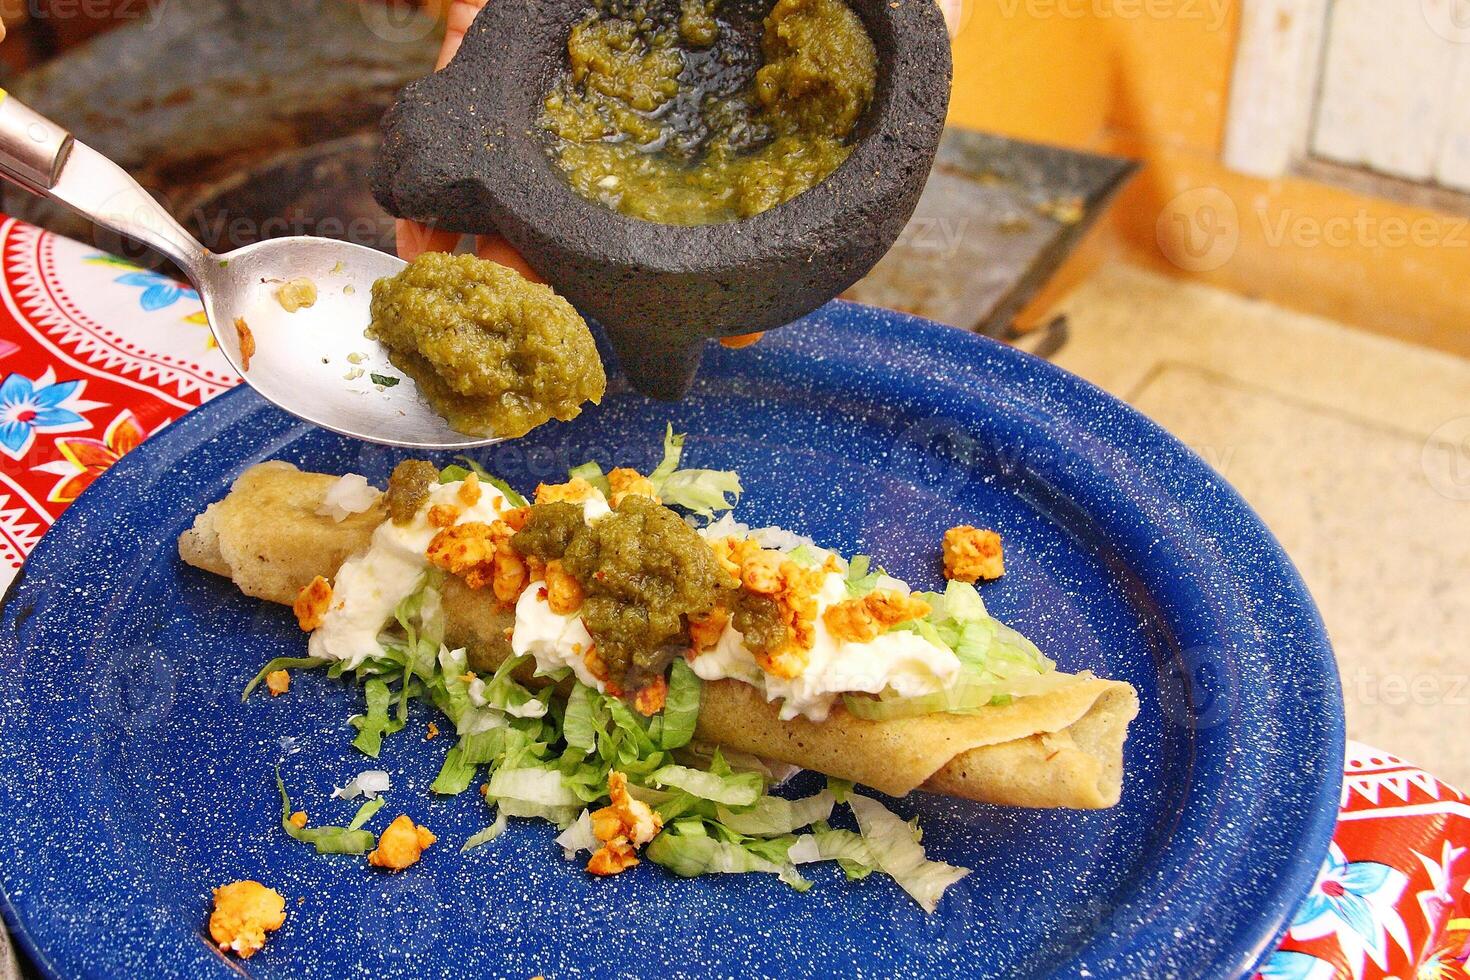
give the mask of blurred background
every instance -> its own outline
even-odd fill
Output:
[[[892,253],[847,295],[986,333],[1049,358],[1128,400],[1187,442],[1248,497],[1292,554],[1318,599],[1340,657],[1351,733],[1470,787],[1470,760],[1456,743],[1470,705],[1470,243],[1470,0],[945,0],[956,60],[949,129],[920,209]],[[281,234],[316,233],[392,248],[393,228],[365,189],[377,120],[399,86],[433,67],[445,0],[393,4],[367,0],[0,0],[8,37],[0,47],[4,85],[130,169],[208,243],[222,249]],[[5,211],[120,252],[76,220],[10,193]]]

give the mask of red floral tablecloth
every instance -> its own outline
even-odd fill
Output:
[[[0,220],[0,284],[5,304],[0,316],[0,589],[9,583],[37,540],[68,504],[116,460],[164,425],[239,381],[212,341],[196,292],[164,276],[9,218]],[[1349,741],[1339,821],[1333,844],[1283,943],[1260,971],[1269,980],[1326,980],[1330,978],[1470,979],[1470,802],[1462,793],[1386,753]]]

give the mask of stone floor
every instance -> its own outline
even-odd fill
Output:
[[[1179,436],[1236,486],[1269,525],[1297,564],[1321,608],[1340,662],[1350,735],[1416,762],[1457,786],[1470,789],[1470,570],[1470,363],[1203,286],[1183,283],[1115,264],[1104,268],[1063,300],[1072,336],[1054,360],[1131,403]]]

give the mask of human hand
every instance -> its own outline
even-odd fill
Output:
[[[409,219],[396,219],[396,246],[399,256],[409,262],[426,251],[454,251],[461,237],[459,233],[442,230]],[[452,0],[446,14],[446,31],[434,70],[442,69],[455,55],[476,14],[483,8],[488,0]],[[545,281],[532,270],[521,255],[499,234],[476,235],[475,250],[477,255],[514,269],[533,281]]]

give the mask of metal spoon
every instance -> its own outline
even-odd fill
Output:
[[[474,438],[455,431],[425,403],[413,382],[392,365],[381,345],[365,338],[372,282],[403,269],[403,260],[364,246],[309,235],[271,239],[218,255],[207,250],[121,168],[0,89],[0,175],[33,193],[56,200],[102,226],[143,243],[175,260],[199,291],[212,333],[227,358],[251,386],[275,405],[304,420],[347,436],[387,445],[428,449],[465,448],[501,441],[495,438]],[[318,297],[313,305],[289,314],[275,295],[283,284],[302,277],[314,283]],[[241,351],[247,332],[255,350],[248,358]]]

